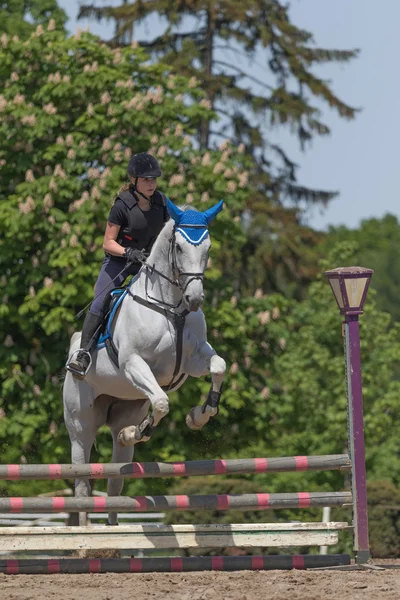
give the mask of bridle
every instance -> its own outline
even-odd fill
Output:
[[[190,228],[194,228],[208,230],[203,224],[180,224],[178,227],[174,224],[169,241],[169,246],[168,255],[169,261],[172,267],[172,271],[174,278],[173,280],[160,271],[155,268],[155,264],[151,265],[145,263],[145,267],[151,274],[155,273],[173,285],[179,288],[182,294],[179,303],[176,305],[171,305],[159,299],[154,298],[148,294],[146,289],[146,296],[152,300],[174,309],[178,309],[182,302],[183,296],[189,284],[195,280],[203,281],[204,277],[204,272],[186,272],[179,269],[177,264],[176,233],[177,229]],[[182,278],[187,278],[183,281],[182,283]]]
[[[203,281],[204,276],[204,272],[198,272],[196,273],[180,271],[177,265],[176,252],[177,254],[176,245],[176,233],[177,227],[174,225],[170,240],[169,252],[169,256],[171,263],[173,272],[178,286],[183,293],[191,282],[197,279]],[[204,225],[185,224],[179,225],[178,229],[183,228],[192,228],[203,229],[207,230]],[[187,277],[184,287],[181,282],[181,277]]]

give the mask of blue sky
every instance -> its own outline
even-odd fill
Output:
[[[289,155],[300,165],[299,182],[315,188],[338,190],[341,194],[322,212],[317,208],[309,215],[309,225],[322,230],[330,224],[345,224],[351,227],[357,227],[361,219],[381,216],[389,212],[399,216],[397,174],[400,169],[398,145],[398,133],[400,129],[400,113],[397,104],[400,93],[400,80],[396,66],[400,50],[400,37],[398,32],[400,20],[400,0],[385,0],[380,10],[375,0],[291,0],[291,18],[295,24],[313,32],[316,43],[321,46],[340,49],[360,48],[362,54],[348,65],[324,65],[317,74],[333,82],[334,93],[349,104],[362,109],[355,121],[344,121],[328,108],[324,108],[325,120],[332,129],[331,136],[315,140],[305,153],[300,152],[297,142],[284,131],[274,131],[274,138],[282,144]],[[73,33],[79,25],[82,29],[88,24],[90,31],[107,39],[113,35],[113,23],[98,23],[91,21],[76,21],[80,0],[58,0],[71,19],[67,26]],[[120,5],[122,0],[97,0],[98,5]],[[138,31],[140,38],[144,30],[142,26]],[[149,26],[146,30],[150,36],[151,31]]]

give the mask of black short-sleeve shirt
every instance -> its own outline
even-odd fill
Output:
[[[108,221],[113,224],[123,227],[127,224],[127,213],[126,215],[127,207],[120,198],[117,198],[109,214]]]

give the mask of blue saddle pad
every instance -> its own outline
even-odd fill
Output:
[[[100,336],[95,349],[99,349],[104,347],[107,339],[112,339],[112,325],[117,311],[123,300],[128,292],[128,288],[122,289],[119,288],[110,292],[111,298],[111,302],[109,312],[106,318],[104,330]]]

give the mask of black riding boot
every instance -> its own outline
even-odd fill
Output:
[[[102,321],[102,315],[98,315],[90,312],[87,312],[82,329],[81,340],[81,346],[80,350],[74,353],[65,367],[78,379],[84,379],[88,368],[90,364],[91,352],[97,340],[99,331],[99,327]]]

